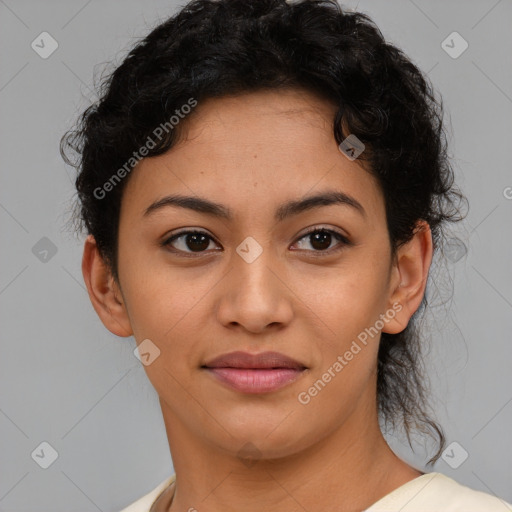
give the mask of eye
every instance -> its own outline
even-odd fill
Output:
[[[345,246],[350,244],[349,240],[342,234],[334,230],[324,228],[314,227],[306,233],[298,240],[297,244],[307,245],[308,244],[300,241],[305,239],[309,241],[309,245],[313,248],[313,252],[323,252],[329,254],[340,250]],[[330,243],[337,240],[340,243],[338,247],[333,250]],[[307,246],[305,250],[309,250]]]
[[[208,233],[198,230],[189,230],[176,233],[162,242],[161,246],[169,247],[172,252],[190,255],[197,253],[202,253],[208,250],[213,239]],[[337,251],[350,244],[349,240],[342,234],[334,230],[318,227],[313,227],[298,240],[295,244],[304,245],[301,241],[309,238],[309,244],[313,249],[304,248],[305,250],[313,252],[330,254]],[[331,244],[335,241],[340,242],[338,247],[333,250]]]
[[[162,246],[166,247],[170,247],[173,252],[181,252],[190,254],[203,252],[208,249],[213,238],[205,232],[197,230],[181,231],[173,235],[169,238],[162,242]],[[172,244],[178,242],[174,245]]]

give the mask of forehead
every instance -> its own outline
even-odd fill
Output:
[[[261,91],[219,98],[209,98],[198,105],[193,113],[184,123],[185,131],[184,138],[176,148],[177,150],[186,143],[200,145],[221,143],[218,151],[227,150],[243,154],[244,150],[259,149],[262,156],[270,153],[265,148],[272,149],[274,155],[280,146],[285,150],[290,147],[307,146],[314,150],[321,150],[325,144],[335,142],[327,136],[336,107],[325,100],[302,89],[285,89]]]
[[[351,161],[341,153],[334,138],[332,125],[336,106],[304,90],[271,90],[218,98],[211,98],[199,103],[191,114],[182,121],[183,136],[177,144],[164,154],[142,160],[133,171],[124,193],[123,203],[140,215],[148,205],[167,193],[177,193],[207,197],[218,203],[229,203],[231,210],[244,211],[250,215],[282,203],[286,199],[296,199],[319,190],[336,189],[357,198],[369,213],[382,215],[383,201],[375,179],[357,161]]]

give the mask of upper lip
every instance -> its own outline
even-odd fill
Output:
[[[256,369],[283,368],[306,369],[305,365],[281,353],[269,351],[256,354],[251,354],[247,352],[239,351],[224,354],[209,361],[202,366],[212,368],[233,368]]]

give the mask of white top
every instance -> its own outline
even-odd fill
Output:
[[[474,490],[461,484],[441,473],[431,472],[422,475],[404,484],[379,500],[363,512],[512,512],[512,505],[497,497],[483,492]],[[151,507],[163,491],[176,480],[174,474],[162,482],[153,490],[119,512],[149,512]]]

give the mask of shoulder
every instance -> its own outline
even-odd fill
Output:
[[[401,512],[512,512],[512,505],[497,497],[465,486],[441,473],[434,472],[425,474],[405,484],[380,500],[368,509],[367,512],[389,512],[398,506]]]
[[[175,479],[176,475],[174,474],[163,481],[156,487],[151,491],[140,498],[125,508],[124,508],[119,512],[149,512],[152,505],[160,495]]]

